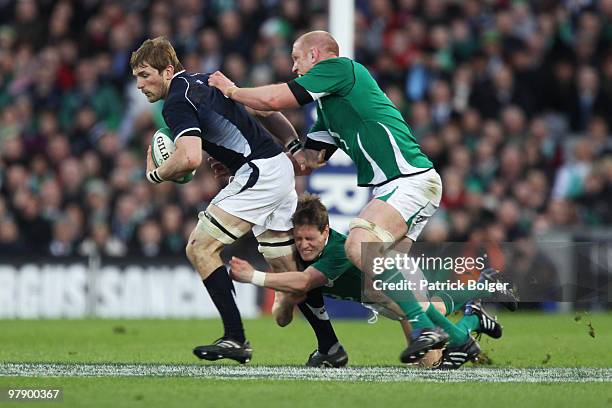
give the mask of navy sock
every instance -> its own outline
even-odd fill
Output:
[[[322,292],[322,288],[315,288],[307,293],[307,298],[297,306],[309,322],[316,336],[318,344],[318,351],[327,355],[331,347],[339,342],[324,306],[324,302]]]
[[[225,266],[220,266],[207,277],[203,282],[212,300],[220,314],[223,322],[224,330],[224,337],[229,338],[243,343],[245,340],[245,336],[240,314],[234,299],[235,291],[232,280],[226,270]]]

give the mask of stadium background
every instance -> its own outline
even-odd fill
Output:
[[[290,53],[292,41],[303,31],[327,28],[327,1],[271,0],[87,1],[0,1],[0,317],[170,317],[217,316],[198,279],[184,259],[185,240],[195,223],[197,214],[225,183],[215,180],[207,166],[201,166],[194,181],[182,186],[170,183],[152,187],[144,178],[144,155],[152,134],[162,123],[159,103],[151,106],[137,90],[129,68],[129,55],[144,39],[164,35],[173,42],[187,71],[210,72],[220,69],[241,86],[260,85],[292,79]],[[587,278],[609,286],[612,212],[612,1],[512,1],[375,0],[356,1],[354,57],[368,67],[384,91],[399,108],[443,178],[443,206],[424,233],[423,240],[461,242],[485,236],[487,240],[526,243],[532,248],[513,269],[518,282],[575,282]],[[368,199],[368,191],[356,189],[351,163],[339,155],[324,169],[298,181],[298,189],[318,192],[333,214],[332,224],[342,230]],[[586,294],[579,304],[542,302],[530,306],[556,311],[573,307],[600,309],[610,307],[609,290]],[[538,249],[534,242],[551,238],[571,246],[576,240],[589,242],[579,263],[570,251],[558,259]],[[252,286],[239,286],[237,299],[244,316],[255,317],[266,298]],[[264,267],[253,240],[247,237],[223,255],[238,254]],[[302,136],[312,121],[311,109],[285,112]],[[335,305],[336,315],[363,316],[363,311]]]

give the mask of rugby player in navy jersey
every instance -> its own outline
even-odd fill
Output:
[[[266,127],[283,142],[295,140],[297,135],[291,124],[280,112],[267,112],[260,119],[265,128],[247,112],[244,106],[226,98],[218,89],[208,86],[208,74],[185,72],[170,42],[162,37],[145,41],[131,56],[130,65],[138,87],[151,103],[164,99],[163,116],[173,135],[177,151],[156,169],[148,149],[146,177],[152,184],[180,178],[201,166],[202,149],[229,169],[233,177],[232,181],[214,197],[207,209],[198,214],[198,224],[191,233],[186,249],[187,258],[198,272],[223,321],[224,335],[212,344],[195,347],[194,354],[200,358],[210,360],[229,358],[244,364],[251,359],[252,349],[245,336],[240,314],[233,297],[234,287],[220,256],[221,249],[252,230],[259,243],[259,249],[273,271],[296,270],[291,218],[297,203],[293,163],[269,134]],[[291,321],[293,299],[284,301],[279,292],[273,311],[278,324],[284,326]]]

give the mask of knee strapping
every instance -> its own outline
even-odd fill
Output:
[[[198,228],[201,228],[214,238],[220,242],[227,245],[231,244],[243,235],[243,233],[228,226],[224,226],[220,221],[207,211],[201,211],[198,216],[199,219]]]
[[[387,231],[375,224],[371,222],[361,218],[356,218],[351,221],[349,225],[349,229],[351,230],[355,228],[361,228],[371,232],[379,239],[384,243],[391,244],[395,242],[395,238],[391,233]]]
[[[293,238],[289,236],[275,238],[269,237],[265,238],[265,240],[259,241],[258,249],[261,254],[267,259],[272,259],[291,255],[295,250],[295,242]]]

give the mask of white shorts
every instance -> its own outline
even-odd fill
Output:
[[[439,207],[442,195],[442,183],[439,174],[433,169],[417,175],[399,178],[374,189],[373,194],[374,198],[380,199],[390,205],[398,211],[406,222],[408,227],[407,237],[414,241],[418,238],[428,221]]]
[[[239,168],[230,183],[215,196],[211,203],[232,215],[254,224],[253,232],[256,237],[267,230],[280,231],[288,231],[293,228],[291,218],[297,206],[297,194],[295,190],[295,176],[292,162],[284,152],[271,158],[253,160]]]

